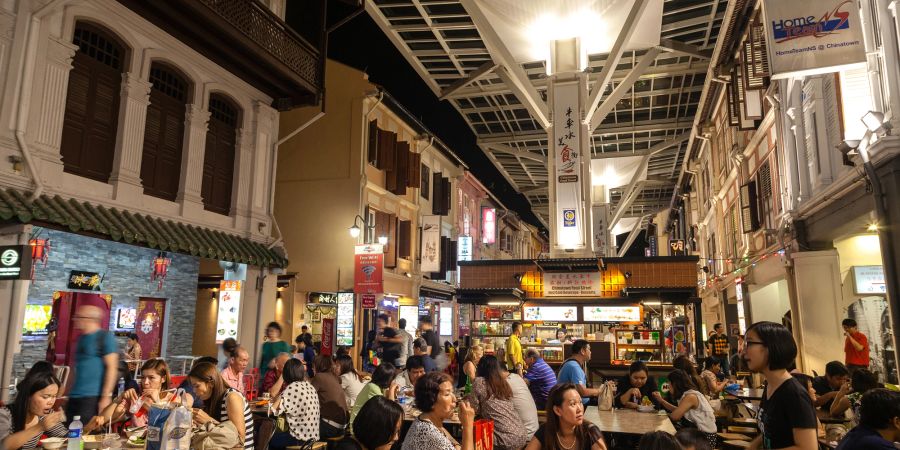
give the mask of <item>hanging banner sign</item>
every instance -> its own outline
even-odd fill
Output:
[[[482,208],[482,228],[483,244],[491,244],[495,243],[496,227],[496,208]]]
[[[609,256],[607,253],[609,249],[609,239],[610,233],[608,229],[609,217],[609,204],[603,204],[598,206],[594,206],[592,215],[593,221],[594,245],[594,252],[599,256]]]
[[[238,339],[237,335],[240,315],[241,281],[221,281],[218,294],[218,311],[216,331],[216,342],[220,344],[227,338],[231,338]]]
[[[543,276],[543,291],[544,297],[597,297],[601,296],[602,285],[600,272],[564,273],[553,273],[545,272]]]
[[[322,318],[322,324],[321,345],[320,354],[329,356],[333,354],[334,341],[335,319],[331,318]]]
[[[861,25],[858,8],[855,1],[846,0],[793,1],[779,0],[764,0],[763,7],[769,63],[773,79],[837,71],[847,66],[866,62]]]
[[[383,293],[383,263],[384,253],[383,246],[378,244],[364,244],[355,246],[354,283],[354,292],[368,294]]]
[[[553,175],[555,202],[555,246],[564,249],[579,249],[585,247],[583,230],[586,218],[582,216],[583,184],[581,179],[582,171],[582,124],[580,112],[579,96],[581,86],[579,82],[553,84],[552,90],[554,110],[554,121],[551,134],[554,166]]]
[[[361,306],[365,309],[374,309],[376,306],[377,295],[373,294],[362,294],[360,297]]]
[[[473,240],[471,236],[459,236],[458,245],[458,250],[457,261],[472,261]]]
[[[441,253],[440,249],[441,231],[441,220],[440,216],[434,215],[423,216],[422,227],[421,272],[436,272],[440,271],[440,263]]]

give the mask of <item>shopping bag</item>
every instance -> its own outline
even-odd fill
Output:
[[[235,426],[230,420],[226,420],[216,425],[214,425],[210,422],[201,427],[199,431],[195,432],[191,441],[191,450],[218,450],[235,448],[243,445]]]
[[[183,399],[180,403],[171,402],[151,405],[148,417],[148,427],[146,445],[147,450],[190,450],[192,419],[191,412],[184,404],[184,392],[180,389],[172,399]]]
[[[598,402],[598,408],[602,411],[611,411],[613,408],[616,386],[614,382],[610,381],[602,384],[599,389]]]
[[[474,422],[474,435],[475,450],[493,450],[493,438],[494,424],[493,420],[479,419]]]

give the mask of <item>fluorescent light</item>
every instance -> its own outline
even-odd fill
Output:
[[[516,306],[521,305],[519,301],[498,300],[496,301],[489,301],[487,304],[490,306]]]
[[[642,303],[647,306],[661,306],[662,302],[658,300],[654,300],[652,301],[643,301]]]

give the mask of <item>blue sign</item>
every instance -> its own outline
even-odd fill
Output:
[[[576,217],[574,209],[563,209],[563,227],[576,227],[576,222],[575,217]]]

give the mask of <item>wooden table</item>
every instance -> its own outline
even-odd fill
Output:
[[[761,400],[765,389],[742,388],[737,390],[725,391],[726,395],[738,398],[745,401],[757,400],[757,401]]]
[[[614,409],[610,411],[601,411],[595,406],[589,406],[585,412],[584,419],[598,426],[603,432],[633,434],[643,434],[655,431],[664,431],[674,435],[676,431],[668,416],[657,413],[644,413],[629,409]]]
[[[404,421],[408,421],[411,422],[418,418],[421,413],[421,411],[414,407],[410,407],[408,408],[404,408]],[[444,420],[443,423],[446,425],[462,425],[456,412],[452,417]]]

